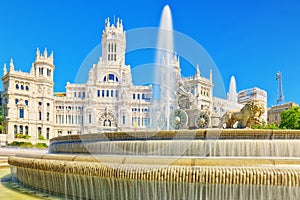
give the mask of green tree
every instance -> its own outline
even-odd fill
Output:
[[[300,129],[300,108],[299,106],[295,106],[287,110],[285,110],[281,113],[281,117],[280,128],[293,129]]]

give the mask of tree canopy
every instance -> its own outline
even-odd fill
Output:
[[[293,107],[287,110],[282,111],[281,116],[280,128],[293,129],[300,129],[300,107],[298,106],[293,106]]]

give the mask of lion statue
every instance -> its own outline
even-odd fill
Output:
[[[257,100],[251,100],[238,112],[231,111],[227,111],[223,116],[221,119],[220,123],[220,127],[227,128],[233,128],[234,124],[238,122],[237,127],[240,128],[250,128],[254,124],[262,125],[262,120],[259,118],[264,114],[265,110],[262,104]]]

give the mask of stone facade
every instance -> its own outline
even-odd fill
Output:
[[[272,107],[268,109],[268,123],[271,124],[273,123],[278,126],[280,125],[281,117],[280,115],[283,110],[287,110],[293,107],[293,106],[297,106],[298,105],[293,102],[287,102],[289,103],[279,104],[281,105],[272,106]]]
[[[46,48],[43,55],[37,49],[36,59],[31,68],[30,73],[26,73],[14,70],[14,64],[12,59],[11,59],[8,73],[6,70],[6,66],[4,66],[2,81],[3,85],[3,92],[2,96],[3,100],[3,113],[5,117],[3,124],[3,133],[8,134],[7,139],[9,141],[14,140],[15,134],[22,134],[29,135],[32,140],[37,140],[41,134],[45,138],[49,138],[53,137],[54,127],[54,97],[53,88],[54,84],[53,79],[53,74],[55,67],[53,63],[53,52],[49,56]]]
[[[134,86],[132,82],[130,66],[125,64],[126,35],[121,20],[117,21],[116,25],[110,23],[106,19],[105,28],[102,35],[102,55],[97,64],[93,65],[89,72],[88,81],[83,84],[75,84],[67,83],[65,93],[54,93],[53,88],[54,85],[53,78],[55,66],[53,52],[48,56],[47,49],[42,55],[38,49],[36,55],[36,59],[29,73],[22,72],[14,70],[14,63],[11,59],[8,72],[5,64],[3,70],[4,74],[2,78],[3,86],[3,108],[5,117],[3,133],[7,135],[7,142],[15,141],[16,134],[30,135],[30,141],[37,142],[41,134],[44,138],[49,139],[60,135],[75,134],[95,133],[107,131],[120,131],[136,129],[143,130],[150,126],[150,120],[149,116],[152,94],[152,86]]]

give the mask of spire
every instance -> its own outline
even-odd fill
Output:
[[[6,62],[5,64],[4,62],[3,72],[3,76],[7,74]]]
[[[199,77],[200,79],[200,71],[198,63],[196,66],[196,77]]]
[[[234,76],[231,76],[229,88],[229,92],[227,94],[227,99],[228,101],[237,103],[237,96],[236,85],[236,81]]]
[[[105,26],[106,28],[110,27],[110,25],[109,16],[106,20],[105,18]]]
[[[54,57],[54,51],[51,51],[50,58],[51,61],[53,61]]]
[[[47,58],[48,56],[47,48],[45,48],[44,53],[44,57]]]
[[[40,52],[39,48],[37,48],[36,53],[36,58],[37,60],[40,56],[41,55]]]
[[[116,27],[119,28],[120,26],[120,20],[121,19],[117,18],[117,22]]]
[[[10,64],[9,71],[14,71],[14,66],[13,59],[11,57]]]

